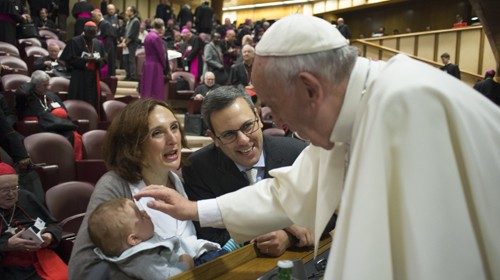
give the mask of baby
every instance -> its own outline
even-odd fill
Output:
[[[123,272],[130,276],[143,279],[165,279],[194,267],[194,263],[192,257],[184,252],[177,237],[164,239],[154,233],[154,226],[150,218],[145,211],[141,211],[131,199],[120,198],[101,203],[90,215],[88,221],[88,229],[91,240],[97,247],[94,251],[103,259],[115,263]]]

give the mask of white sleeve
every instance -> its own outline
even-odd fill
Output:
[[[208,199],[206,200],[201,200],[197,202],[198,209],[198,213],[200,225],[202,227],[224,228],[224,224],[222,219],[222,215],[221,213],[216,199]]]

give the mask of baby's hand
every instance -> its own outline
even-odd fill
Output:
[[[193,259],[190,255],[186,254],[184,254],[179,257],[179,261],[187,264],[188,265],[188,269],[194,268],[194,263]]]

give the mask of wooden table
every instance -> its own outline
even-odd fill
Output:
[[[170,279],[179,280],[198,279],[235,280],[254,280],[275,267],[278,260],[289,259],[289,260],[302,259],[304,263],[314,258],[314,250],[287,250],[282,256],[274,258],[261,256],[257,253],[252,244],[249,245],[225,255],[192,270],[182,273]],[[329,237],[320,241],[318,251],[318,255],[329,249],[331,244],[331,238]]]

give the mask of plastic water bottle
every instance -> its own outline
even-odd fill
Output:
[[[278,280],[292,280],[292,272],[294,264],[293,263],[291,260],[279,260],[277,264],[278,268]]]

